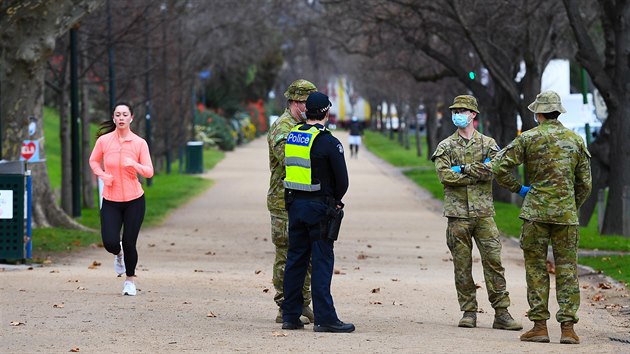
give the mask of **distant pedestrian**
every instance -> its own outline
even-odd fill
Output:
[[[579,235],[577,210],[589,196],[591,189],[590,155],[582,138],[563,126],[557,119],[560,114],[566,112],[557,93],[552,91],[546,91],[537,95],[535,101],[528,106],[539,126],[525,132],[515,139],[497,155],[492,169],[499,184],[524,198],[519,217],[523,220],[520,244],[524,254],[529,309],[528,318],[534,322],[534,328],[520,336],[521,341],[550,342],[546,322],[550,317],[548,306],[550,280],[546,265],[549,242],[553,250],[556,274],[556,295],[559,306],[556,319],[561,325],[561,344],[579,344],[580,340],[572,327],[578,322],[577,311],[580,304],[580,292],[577,273],[577,254]],[[520,185],[512,173],[514,168],[523,164],[531,186]]]
[[[492,176],[490,162],[499,150],[495,140],[478,132],[472,123],[479,113],[477,101],[472,95],[456,96],[450,108],[453,122],[457,129],[455,133],[439,143],[432,157],[439,178],[444,187],[444,216],[448,217],[447,236],[447,244],[453,259],[456,287],[460,310],[464,312],[458,327],[476,328],[478,306],[476,298],[477,287],[472,276],[472,259],[473,239],[480,253],[489,301],[495,310],[493,329],[520,330],[523,326],[513,319],[507,309],[510,304],[501,258],[501,244],[497,227],[493,218],[495,213],[492,194]]]
[[[271,173],[269,188],[267,195],[267,206],[271,216],[271,236],[275,249],[275,256],[272,281],[276,292],[274,299],[278,307],[278,312],[275,319],[276,323],[282,323],[282,313],[281,306],[284,299],[283,281],[289,241],[288,236],[288,217],[285,205],[285,191],[283,183],[285,176],[285,145],[287,137],[292,129],[296,124],[305,120],[305,101],[310,93],[317,91],[316,86],[307,80],[299,79],[290,84],[284,94],[287,99],[287,107],[284,112],[270,127],[267,137],[269,153],[269,165]],[[314,321],[313,311],[310,307],[311,299],[310,280],[310,269],[307,274],[303,289],[304,304],[301,319],[304,324]]]
[[[120,276],[126,274],[122,295],[136,296],[135,271],[138,259],[136,245],[139,232],[144,219],[146,205],[143,190],[137,176],[137,173],[148,179],[153,176],[153,167],[148,147],[146,141],[131,131],[130,126],[134,118],[132,107],[126,103],[118,103],[115,107],[112,115],[112,119],[102,123],[97,134],[97,140],[89,161],[92,170],[104,183],[102,207],[100,213],[102,242],[106,250],[115,255],[114,265],[116,273]],[[123,231],[121,241],[121,227]]]
[[[356,116],[352,116],[349,131],[349,148],[350,146],[351,157],[358,158],[359,149],[361,145],[363,132],[363,128],[361,123]]]
[[[331,105],[328,96],[318,92],[309,94],[306,104],[306,123],[295,126],[289,134],[285,148],[286,176],[284,183],[286,190],[289,221],[289,245],[284,280],[285,299],[282,305],[283,315],[282,328],[290,330],[300,329],[305,326],[299,321],[303,301],[302,290],[309,262],[312,262],[312,288],[314,316],[314,332],[353,332],[355,328],[354,324],[341,322],[337,315],[330,290],[334,266],[334,245],[341,221],[343,204],[342,199],[348,188],[348,175],[342,145],[325,127]]]

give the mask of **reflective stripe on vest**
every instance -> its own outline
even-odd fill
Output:
[[[311,165],[310,154],[313,142],[317,136],[321,131],[317,128],[313,126],[307,130],[298,130],[303,125],[298,123],[291,131],[287,137],[285,148],[285,162],[286,176],[283,183],[286,189],[291,189],[311,192],[321,190],[321,184],[312,184],[311,175]]]

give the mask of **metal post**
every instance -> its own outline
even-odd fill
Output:
[[[26,189],[27,195],[26,206],[27,204],[26,213],[26,236],[28,239],[25,246],[26,250],[26,258],[31,260],[32,256],[32,179],[31,170],[26,170],[25,172],[27,185]]]
[[[587,147],[590,147],[592,140],[592,136],[590,126],[587,122],[585,125],[585,131],[586,141]]]
[[[110,111],[113,111],[116,100],[115,87],[114,57],[114,50],[112,40],[111,7],[110,0],[107,0],[106,6],[107,8],[107,31],[108,53],[108,62],[109,84],[109,95]]]
[[[80,146],[81,142],[80,133],[80,128],[78,86],[78,60],[77,39],[78,35],[76,27],[70,30],[70,71],[71,109],[71,160],[72,164],[71,169],[72,193],[72,213],[73,217],[81,217],[81,161]]]
[[[145,101],[145,112],[146,134],[146,139],[150,154],[152,150],[152,142],[151,119],[151,93],[150,70],[151,61],[149,41],[149,35],[148,20],[148,7],[146,7],[144,11],[145,25],[145,43],[146,47],[145,56],[145,92],[146,96]],[[148,187],[152,186],[152,178],[147,178],[146,181]]]
[[[630,237],[630,186],[624,186],[622,196],[622,229],[624,237]]]
[[[601,234],[603,228],[603,224],[605,216],[606,206],[606,190],[607,189],[603,188],[598,191],[597,199],[597,203],[598,213],[597,222],[598,232]]]

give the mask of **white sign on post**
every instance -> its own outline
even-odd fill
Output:
[[[0,219],[13,219],[13,190],[0,190]]]

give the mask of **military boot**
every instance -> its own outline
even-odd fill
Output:
[[[534,327],[530,330],[520,336],[520,340],[530,342],[549,343],[549,337],[547,328],[546,324],[546,320],[539,320],[534,322]]]
[[[573,328],[574,327],[574,323],[570,321],[566,321],[568,322],[562,322],[561,325],[561,336],[560,343],[565,344],[579,344],[580,340]]]
[[[465,311],[463,315],[459,322],[458,327],[473,328],[477,327],[476,326],[476,321],[477,319],[476,312],[470,311]]]
[[[303,306],[302,317],[306,317],[311,323],[314,322],[314,314],[312,309],[307,305]],[[305,324],[308,324],[310,322],[305,322]]]
[[[310,320],[307,316],[304,315],[304,309],[303,311],[303,315],[301,315],[299,319],[302,324],[308,324],[312,322],[314,320]],[[279,308],[278,311],[275,321],[277,323],[283,323],[282,310],[283,309]],[[312,309],[311,311],[311,316],[312,314]]]
[[[512,317],[506,308],[497,308],[495,314],[493,326],[494,329],[515,330],[520,330],[523,328],[521,324],[512,318]]]

